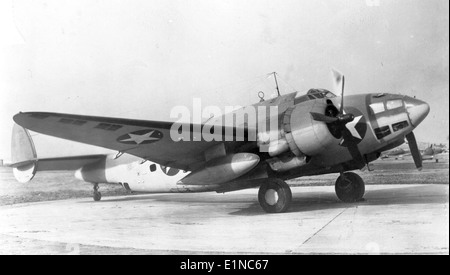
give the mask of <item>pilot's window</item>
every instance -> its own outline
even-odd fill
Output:
[[[380,102],[376,103],[370,104],[370,107],[374,113],[375,114],[377,114],[385,111],[384,104],[383,102]]]
[[[386,105],[388,110],[390,110],[398,108],[403,106],[403,101],[401,99],[397,99],[395,100],[391,100],[387,101]]]
[[[403,122],[396,123],[392,125],[393,131],[395,132],[407,127],[408,127],[408,122],[406,121],[401,121]]]
[[[391,134],[391,130],[390,130],[389,126],[382,126],[384,127],[376,128],[374,131],[376,135],[376,136],[378,139],[382,139],[382,138],[387,136],[387,135]]]
[[[157,168],[155,164],[151,164],[153,165],[149,165],[151,166],[149,168],[151,172],[157,171],[156,170]]]

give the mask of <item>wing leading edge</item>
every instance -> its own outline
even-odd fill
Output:
[[[174,122],[153,121],[78,115],[56,113],[34,112],[17,113],[13,118],[16,123],[29,130],[47,135],[115,150],[133,155],[168,166],[180,169],[189,170],[194,165],[204,161],[204,157],[203,152],[209,148],[220,143],[220,141],[187,141],[182,140],[178,141],[173,141],[170,135],[170,130]],[[190,129],[191,136],[196,129],[201,129],[205,125],[182,124]],[[236,133],[237,129],[233,129],[233,135]]]

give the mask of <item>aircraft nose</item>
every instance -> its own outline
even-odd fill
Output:
[[[404,99],[405,104],[407,112],[408,112],[411,123],[414,127],[417,127],[425,118],[428,114],[430,110],[430,106],[425,102],[417,99],[406,96]]]

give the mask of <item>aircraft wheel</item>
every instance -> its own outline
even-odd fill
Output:
[[[94,197],[94,201],[100,201],[102,196],[101,197],[101,192],[100,192],[96,191],[98,192],[94,192],[93,199]]]
[[[260,204],[264,211],[268,213],[281,213],[286,211],[289,207],[292,200],[292,195],[290,187],[282,180],[278,179],[270,179],[259,187],[258,198]]]
[[[93,196],[94,201],[100,201],[101,199],[101,193],[98,191],[99,187],[98,183],[95,183],[93,187],[94,191]]]
[[[335,189],[337,197],[342,201],[348,203],[360,201],[363,197],[365,192],[365,186],[364,182],[360,176],[356,174],[351,172],[341,174],[337,179],[335,185]]]

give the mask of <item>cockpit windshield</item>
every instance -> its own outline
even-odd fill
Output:
[[[318,98],[333,98],[337,96],[333,94],[333,93],[327,90],[323,89],[310,89],[307,93],[308,96],[313,97],[317,99]]]
[[[295,98],[295,104],[297,104],[305,101],[317,99],[326,98],[332,98],[336,97],[336,95],[329,91],[324,89],[310,89],[307,93],[306,95],[302,95]]]

